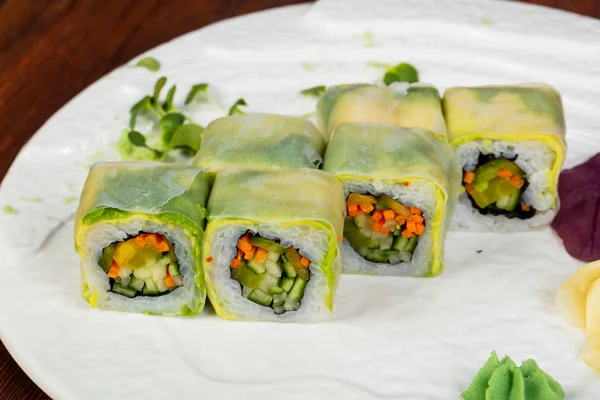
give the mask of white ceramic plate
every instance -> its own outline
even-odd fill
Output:
[[[569,257],[552,231],[501,235],[450,234],[447,243],[447,271],[435,280],[342,276],[335,310],[329,322],[313,325],[228,322],[207,311],[196,318],[163,318],[90,309],[81,297],[78,258],[73,249],[73,212],[91,161],[117,158],[111,147],[126,126],[129,106],[149,90],[159,75],[143,69],[122,67],[92,85],[51,118],[24,148],[1,185],[0,210],[10,204],[17,214],[0,213],[0,333],[5,346],[34,381],[55,399],[175,398],[182,399],[343,398],[456,399],[494,349],[519,361],[532,357],[564,386],[568,399],[590,399],[600,391],[600,377],[578,357],[585,339],[582,331],[570,327],[556,314],[554,299],[557,288],[581,264]],[[182,37],[148,52],[162,63],[161,73],[176,81],[180,90],[200,81],[212,84],[225,105],[244,96],[251,110],[303,114],[313,110],[315,101],[299,96],[299,90],[315,85],[380,79],[383,72],[366,64],[371,61],[393,63],[408,61],[419,67],[422,79],[442,89],[454,85],[542,81],[553,84],[563,93],[569,130],[567,166],[575,165],[600,150],[598,108],[600,93],[600,22],[553,10],[496,1],[377,1],[324,0],[316,4],[278,9],[226,21]],[[223,109],[201,105],[192,111],[202,124],[223,113]]]

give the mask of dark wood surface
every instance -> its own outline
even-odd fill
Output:
[[[185,33],[222,19],[279,6],[305,2],[300,0],[102,0],[0,0],[0,182],[23,145],[53,113],[84,88],[111,70],[150,48]],[[13,360],[0,342],[0,400],[49,399],[46,395],[32,382]],[[600,18],[600,0],[531,0],[526,2],[549,6],[594,17]]]

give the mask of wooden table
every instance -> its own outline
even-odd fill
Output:
[[[77,93],[108,72],[139,54],[161,43],[219,20],[278,6],[306,2],[301,0],[118,0],[0,0],[0,182],[23,145],[49,117]],[[23,373],[0,342],[0,400],[45,399],[49,398]],[[525,2],[549,6],[600,18],[600,0],[533,0]]]

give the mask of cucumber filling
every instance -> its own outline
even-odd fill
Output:
[[[417,207],[409,207],[386,195],[377,196],[370,194],[351,193],[347,199],[347,207],[348,215],[345,220],[344,227],[344,235],[354,250],[367,260],[377,263],[385,263],[396,264],[410,261],[417,246],[419,237],[425,232],[425,221],[421,210]]]
[[[139,296],[160,296],[168,293],[183,285],[183,277],[180,272],[173,246],[164,236],[156,233],[142,233],[121,242],[115,242],[104,248],[98,264],[108,275],[111,291],[132,298]]]
[[[237,245],[237,254],[231,262],[231,277],[240,283],[243,297],[259,305],[272,308],[275,314],[282,314],[289,311],[296,311],[300,307],[306,285],[310,279],[310,260],[303,256],[293,247],[286,248],[276,241],[263,238],[249,232],[239,238]]]
[[[485,155],[480,153],[477,165],[473,171],[464,170],[463,177],[463,185],[474,208],[484,215],[504,215],[509,218],[529,219],[535,215],[535,209],[530,205],[526,204],[522,197],[528,185],[525,172],[514,162],[516,158],[511,159],[504,157],[496,158],[493,153]]]

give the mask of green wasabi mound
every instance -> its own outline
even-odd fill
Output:
[[[564,392],[560,384],[539,368],[536,362],[531,359],[526,361],[519,367],[507,356],[500,362],[496,353],[492,352],[491,356],[474,378],[469,388],[461,394],[464,400],[561,400],[565,398]]]

